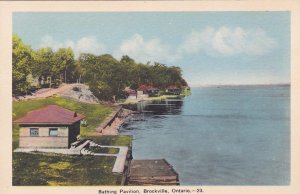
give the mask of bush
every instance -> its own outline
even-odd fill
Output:
[[[81,92],[81,88],[77,87],[73,87],[72,90],[77,92]]]

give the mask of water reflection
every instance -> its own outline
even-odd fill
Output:
[[[184,98],[184,102],[176,100],[151,102],[147,101],[142,102],[138,105],[138,109],[141,113],[128,118],[128,122],[120,130],[121,135],[133,135],[132,149],[133,159],[151,159],[164,158],[171,163],[179,175],[181,185],[290,185],[290,88],[258,87],[251,87],[246,90],[242,86],[241,91],[227,88],[195,88],[191,96]],[[277,96],[287,96],[282,98]]]
[[[143,101],[139,102],[135,108],[136,111],[140,112],[140,114],[136,114],[131,117],[128,118],[123,125],[120,130],[120,132],[124,135],[133,135],[138,131],[147,129],[148,131],[152,129],[158,129],[163,127],[162,123],[165,119],[171,115],[181,115],[184,103],[185,102],[181,99],[166,99],[168,100],[150,101]]]
[[[174,99],[170,100],[166,99],[168,100],[152,101],[142,101],[138,103],[137,107],[137,111],[141,112],[142,113],[150,113],[156,115],[161,115],[168,114],[177,115],[181,114],[182,111],[182,107],[184,103],[184,101],[180,99]]]

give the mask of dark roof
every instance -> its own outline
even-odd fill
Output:
[[[138,88],[138,90],[143,90],[141,91],[147,90],[149,86],[145,85],[140,85]]]
[[[76,113],[76,112],[54,105],[48,105],[48,106],[35,110],[29,112],[23,117],[16,120],[15,119],[15,123],[26,124],[67,124],[69,125],[81,120],[85,117],[84,115]]]
[[[137,90],[143,90],[141,91],[150,90],[159,90],[159,89],[150,85],[142,85],[140,86],[139,86]]]

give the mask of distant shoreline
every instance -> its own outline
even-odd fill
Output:
[[[218,84],[214,85],[203,85],[195,86],[191,86],[191,88],[195,88],[208,87],[235,87],[250,86],[289,86],[292,84],[288,83],[280,83],[276,84],[224,84],[216,85]]]

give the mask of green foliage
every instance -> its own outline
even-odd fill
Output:
[[[30,90],[33,86],[28,82],[27,77],[28,75],[32,74],[34,78],[38,79],[40,86],[49,86],[50,88],[53,83],[57,85],[63,82],[68,83],[72,83],[76,82],[79,76],[79,71],[78,67],[75,62],[73,49],[69,48],[60,48],[57,52],[53,52],[51,48],[41,48],[36,51],[32,50],[29,46],[25,45],[19,37],[15,34],[13,34],[13,50],[12,54],[13,64],[13,95],[21,95],[28,94]],[[41,84],[43,79],[43,85]]]
[[[62,82],[62,77],[65,83],[72,83],[76,81],[76,66],[74,57],[74,53],[71,47],[68,48],[61,48],[54,54],[53,58],[54,62],[54,66],[52,68],[52,73],[55,79],[60,79]]]
[[[115,161],[115,157],[104,157],[82,156],[77,156],[54,154],[43,154],[17,153],[13,153],[13,186],[22,185],[51,185],[55,186],[60,185],[72,186],[85,185],[119,185],[120,176],[112,174],[112,168]]]
[[[141,85],[152,85],[161,89],[164,89],[171,85],[175,85],[178,87],[188,86],[186,82],[182,77],[182,73],[179,67],[165,65],[155,62],[152,66],[149,62],[145,64],[136,62],[127,55],[123,56],[120,61],[116,59],[112,56],[107,54],[98,56],[92,54],[86,53],[81,54],[77,60],[74,59],[74,51],[70,48],[61,48],[54,53],[50,48],[40,48],[35,52],[30,47],[25,45],[17,35],[13,35],[13,94],[19,95],[27,93],[31,87],[30,83],[27,81],[26,76],[32,73],[34,77],[40,80],[46,80],[45,86],[50,86],[54,83],[58,84],[63,82],[68,83],[80,82],[87,83],[95,96],[102,100],[120,99],[125,97],[124,91],[125,87],[129,86],[133,89],[137,89]]]
[[[46,81],[49,76],[50,80],[49,86],[51,87],[52,80],[54,75],[52,71],[52,68],[54,64],[54,53],[51,48],[41,48],[37,50],[35,60],[34,65],[32,68],[33,75],[41,81],[42,80]]]
[[[123,56],[120,61],[116,60],[110,55],[105,55],[97,56],[90,54],[82,54],[79,58],[77,64],[81,70],[82,80],[88,84],[91,90],[99,99],[106,100],[111,100],[113,95],[119,98],[125,97],[123,93],[122,93],[126,86],[129,86],[133,89],[137,89],[139,85],[152,85],[159,88],[164,89],[171,85],[175,85],[179,87],[182,87],[187,85],[186,81],[182,78],[181,69],[178,67],[173,66],[169,67],[163,64],[158,63],[154,63],[154,65],[147,64],[137,63],[132,59],[128,56]]]
[[[31,73],[31,69],[30,68],[34,62],[34,55],[33,51],[29,46],[25,45],[19,37],[15,34],[13,34],[13,42],[12,63],[12,68],[13,66],[12,72],[12,76],[13,94],[20,95],[26,94],[28,93],[30,88],[30,84],[27,80],[27,76]]]

